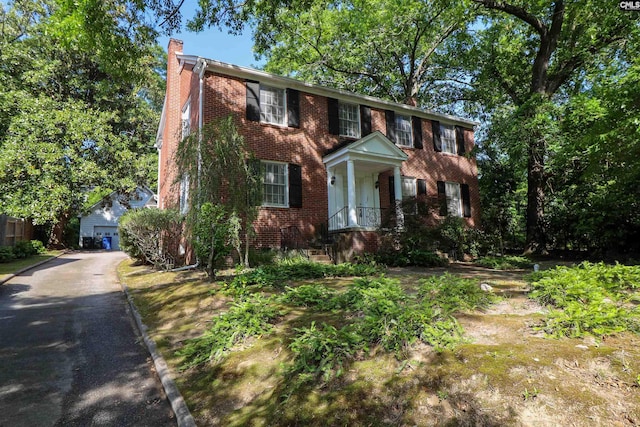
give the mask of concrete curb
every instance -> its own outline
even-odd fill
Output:
[[[147,327],[143,324],[142,319],[134,303],[127,286],[120,281],[120,284],[125,294],[138,329],[143,338],[149,352],[152,356],[156,371],[162,383],[165,393],[176,416],[178,427],[195,427],[196,423],[189,410],[175,383],[171,377],[166,362],[157,350],[155,342],[147,335]]]
[[[0,280],[0,285],[1,285],[19,275],[25,272],[38,267],[42,265],[60,257],[67,254],[66,251],[58,255],[52,256],[52,257],[41,261],[37,263],[24,268],[14,273],[10,274],[6,277]]]

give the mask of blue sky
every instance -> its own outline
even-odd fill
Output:
[[[215,28],[211,28],[199,33],[195,33],[184,30],[180,33],[160,37],[158,42],[166,51],[170,37],[184,41],[184,53],[190,55],[195,55],[230,63],[236,65],[252,67],[260,66],[262,62],[256,61],[252,50],[253,44],[251,37],[251,29],[246,29],[244,34],[240,36],[229,35],[226,31]],[[183,27],[185,22],[195,14],[196,1],[192,0],[187,0],[181,9],[183,20]]]

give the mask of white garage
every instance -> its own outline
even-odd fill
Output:
[[[82,249],[97,249],[120,250],[119,243],[118,223],[121,216],[129,209],[148,207],[157,207],[157,201],[153,192],[145,187],[139,187],[133,195],[127,196],[116,193],[112,193],[109,197],[93,206],[90,209],[85,215],[80,216],[80,233],[79,244]]]

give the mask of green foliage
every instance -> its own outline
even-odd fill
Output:
[[[298,329],[302,334],[295,338],[290,347],[295,356],[292,372],[312,374],[327,379],[341,374],[345,364],[368,350],[370,346],[376,345],[402,358],[413,343],[419,341],[432,345],[437,349],[450,348],[462,340],[462,329],[452,314],[458,311],[488,306],[495,300],[494,296],[483,292],[471,281],[447,275],[422,281],[418,296],[408,294],[399,286],[398,281],[382,277],[373,279],[356,279],[345,292],[337,294],[322,288],[314,290],[312,285],[304,285],[297,289],[289,289],[282,301],[327,310],[340,309],[352,314],[353,321],[339,328],[324,323],[319,329],[313,324],[308,328]]]
[[[19,241],[13,246],[4,246],[0,247],[0,262],[8,262],[15,259],[24,259],[36,255],[44,253],[46,250],[42,242],[38,240],[33,240],[29,241]]]
[[[313,321],[310,326],[296,329],[297,337],[290,343],[290,348],[295,357],[291,370],[297,374],[304,373],[321,376],[326,380],[341,375],[345,364],[353,359],[355,355],[364,344],[362,338],[350,328],[344,327],[339,329],[324,322],[318,329]]]
[[[236,226],[239,222],[236,214],[227,212],[225,206],[205,202],[197,211],[192,214],[192,226],[193,246],[197,257],[203,264],[210,278],[215,278],[215,268],[217,264],[223,257],[229,253],[234,242],[239,240],[239,228]]]
[[[438,80],[443,70],[437,66],[444,42],[452,33],[465,27],[472,14],[466,11],[463,4],[440,1],[423,2],[418,0],[358,0],[346,2],[338,1],[329,6],[323,2],[292,2],[286,7],[275,8],[273,17],[263,12],[257,14],[256,51],[267,59],[266,70],[298,77],[304,80],[367,94],[399,102],[407,102],[411,99],[418,100],[419,105],[426,108],[440,107],[438,95],[441,87]],[[406,30],[399,33],[398,27]]]
[[[0,246],[0,262],[8,262],[17,258],[15,254],[12,247],[8,246]]]
[[[120,247],[131,257],[141,262],[149,263],[158,268],[166,268],[174,264],[178,256],[178,242],[174,240],[181,235],[181,218],[177,211],[167,209],[163,210],[152,208],[130,209],[120,218],[118,229],[120,237]]]
[[[561,267],[532,275],[532,290],[531,297],[546,305],[553,307],[547,318],[539,328],[545,331],[548,335],[556,337],[579,337],[589,334],[600,336],[629,331],[640,333],[640,310],[631,301],[637,301],[639,297],[637,290],[640,282],[640,267],[636,266],[631,267],[618,264],[609,267],[603,263],[593,264],[585,262],[576,267]]]
[[[239,296],[268,287],[274,289],[283,289],[288,281],[315,279],[327,277],[367,276],[381,273],[382,267],[370,264],[355,264],[345,263],[336,265],[315,263],[301,257],[290,259],[282,259],[273,264],[264,265],[242,274],[237,275],[232,281],[223,284],[223,289],[227,294]]]
[[[295,287],[286,287],[284,292],[280,298],[283,303],[306,307],[312,307],[321,310],[331,310],[337,307],[336,293],[332,289],[320,284],[305,284]]]
[[[533,268],[533,262],[526,257],[518,256],[487,256],[479,259],[474,263],[487,268],[501,270],[528,269]]]
[[[477,283],[472,280],[461,278],[447,273],[441,276],[434,276],[420,281],[418,295],[426,301],[441,310],[443,315],[450,315],[457,311],[477,309],[485,308],[496,301],[497,297],[491,293],[486,292],[481,290]]]
[[[186,218],[188,231],[192,241],[196,245],[199,238],[195,231],[195,227],[207,226],[203,223],[199,223],[198,217],[201,213],[199,207],[207,204],[224,206],[227,213],[228,227],[228,243],[237,250],[240,258],[248,265],[248,250],[251,225],[256,217],[261,199],[261,176],[255,169],[257,161],[249,149],[244,139],[238,131],[232,115],[205,124],[202,130],[190,134],[180,141],[176,155],[176,164],[179,172],[176,177],[176,183],[188,182],[189,188],[188,212]],[[241,251],[241,234],[245,236],[245,250],[244,257]]]
[[[124,7],[117,2],[86,0],[75,2],[57,0],[5,2],[0,6],[0,18],[3,30],[0,35],[0,107],[0,201],[4,212],[14,216],[32,218],[35,224],[60,224],[52,229],[51,244],[63,244],[60,235],[67,221],[81,211],[87,189],[97,185],[115,190],[131,191],[139,184],[153,183],[157,166],[156,153],[152,146],[159,114],[157,100],[164,88],[162,78],[154,72],[163,52],[153,44],[154,33],[142,20],[135,7]]]
[[[212,325],[207,332],[200,337],[188,341],[185,345],[177,354],[185,359],[182,364],[183,369],[199,365],[210,361],[217,362],[236,344],[244,342],[249,338],[262,336],[270,333],[276,320],[279,316],[279,311],[271,304],[271,300],[257,295],[233,303],[227,312],[213,318]]]

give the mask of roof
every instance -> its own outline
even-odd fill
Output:
[[[258,80],[272,85],[294,89],[308,93],[335,98],[348,102],[366,105],[372,107],[404,112],[408,114],[431,120],[439,120],[446,124],[451,124],[472,127],[479,125],[479,122],[451,115],[437,113],[433,111],[404,104],[387,101],[379,98],[308,83],[288,77],[281,76],[248,67],[238,66],[215,60],[192,55],[185,55],[181,52],[177,52],[176,56],[182,65],[187,64],[193,65],[205,63],[207,71],[250,80]],[[166,94],[156,137],[155,148],[161,148],[167,105]]]
[[[234,65],[211,59],[178,53],[176,58],[183,64],[194,65],[200,61],[206,62],[206,71],[217,73],[250,80],[255,80],[277,86],[295,89],[303,92],[335,98],[347,102],[362,104],[376,108],[405,112],[410,115],[432,120],[438,120],[448,124],[462,125],[467,127],[479,125],[479,122],[415,107],[405,104],[397,103],[370,96],[308,83],[291,78],[276,75],[252,68]]]

